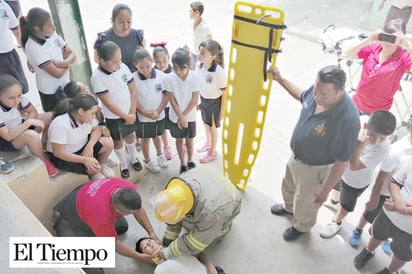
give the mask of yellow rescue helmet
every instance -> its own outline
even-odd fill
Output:
[[[193,208],[194,202],[194,195],[192,190],[188,184],[181,178],[175,177],[170,180],[165,189],[157,194],[152,200],[155,208],[156,217],[159,221],[164,222],[168,224],[175,224],[181,221],[185,216]]]

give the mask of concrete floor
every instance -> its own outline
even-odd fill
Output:
[[[274,85],[271,96],[261,149],[253,170],[246,190],[243,195],[242,213],[235,219],[232,231],[220,245],[207,252],[214,263],[221,266],[230,274],[267,273],[359,273],[353,265],[353,259],[361,249],[357,250],[353,249],[347,242],[363,208],[362,207],[369,192],[361,197],[357,210],[346,218],[341,232],[332,239],[322,239],[319,235],[320,226],[329,222],[333,216],[332,212],[323,206],[319,213],[318,222],[312,231],[294,243],[285,242],[282,237],[282,233],[290,224],[292,220],[288,218],[275,216],[270,213],[270,207],[273,203],[282,201],[280,186],[285,164],[289,156],[289,138],[300,109],[299,103],[295,101],[283,90]],[[284,46],[285,52],[278,58],[278,64],[286,76],[305,87],[312,83],[316,71],[323,66],[334,62],[334,57],[321,52],[318,44],[310,42],[286,35]],[[176,156],[169,162],[170,166],[159,175],[149,174],[136,184],[146,200],[162,189],[170,177],[177,175],[179,162]],[[135,273],[137,268],[139,273],[150,273],[150,267],[139,262],[135,262],[121,256],[117,256],[117,268],[106,273]],[[374,258],[361,273],[373,273],[382,268],[389,262],[390,258],[379,247]],[[133,245],[136,239],[144,233],[133,220],[130,221],[136,225],[136,229],[126,235],[124,241]],[[221,160],[206,164],[198,164],[199,174],[210,168],[221,170]],[[146,203],[146,207],[157,232],[162,236],[163,225],[158,223],[153,216],[153,210],[150,204]],[[305,60],[299,63],[292,59],[301,56],[301,48],[311,53],[305,56]],[[196,141],[198,146],[204,142],[203,128],[199,127],[200,133]],[[368,237],[366,232],[362,239],[361,248],[367,244]],[[407,273],[412,273],[411,263],[405,267]],[[195,159],[200,157],[196,154]]]
[[[334,214],[326,208],[321,208],[317,224],[312,231],[293,243],[288,243],[283,240],[282,233],[291,223],[290,219],[271,215],[269,208],[273,203],[282,201],[280,184],[286,162],[289,156],[289,138],[300,110],[300,104],[274,84],[267,116],[261,147],[246,190],[243,195],[242,213],[235,219],[232,230],[221,244],[207,252],[214,264],[222,266],[228,274],[265,273],[359,273],[353,266],[353,258],[360,250],[355,250],[347,244],[347,240],[359,217],[366,194],[362,197],[356,212],[348,216],[339,235],[327,240],[319,237],[320,225],[328,223]],[[325,4],[334,4],[338,7],[347,6],[347,12],[353,15],[352,19],[334,14],[329,15],[333,23],[338,23],[336,19],[342,18],[342,24],[356,24],[360,0],[334,1],[319,1],[323,3],[315,6],[313,1],[290,1],[275,2],[283,7],[294,7],[286,12],[293,24],[288,27],[294,35],[285,34],[286,39],[282,45],[284,51],[279,55],[277,65],[286,77],[303,87],[307,87],[312,84],[316,73],[324,65],[336,63],[336,56],[323,53],[319,44],[303,39],[307,29],[320,34],[320,28],[327,25],[325,21],[319,22],[325,12]],[[135,13],[135,25],[145,29],[147,43],[167,40],[170,51],[190,41],[190,34],[187,27],[177,27],[187,23],[188,0],[172,2],[164,0],[140,1],[123,1],[130,5]],[[136,184],[144,200],[144,205],[159,237],[163,236],[164,225],[157,222],[153,213],[153,209],[147,200],[163,188],[169,178],[178,174],[179,163],[176,156],[169,162],[170,166],[159,174],[148,174]],[[93,1],[80,1],[88,44],[90,49],[97,32],[109,27],[111,7],[118,1],[108,0],[100,0],[98,5]],[[208,8],[205,17],[211,23],[216,39],[222,43],[227,53],[230,46],[231,19],[234,0],[227,1],[204,1]],[[151,266],[117,255],[115,269],[108,269],[105,273],[154,273]],[[384,267],[391,259],[378,248],[376,256],[361,273],[372,273]],[[131,227],[127,234],[120,239],[133,246],[137,238],[146,235],[134,220],[129,218]],[[47,0],[22,0],[24,12],[34,6],[47,7]],[[198,164],[199,175],[206,169],[222,170],[220,159],[204,165]],[[32,88],[29,96],[36,105],[40,105],[34,86],[34,76],[29,74],[29,79]],[[199,122],[199,132],[195,145],[199,146],[204,140],[203,128]],[[412,265],[408,264],[402,273],[412,273]],[[364,234],[361,247],[366,245],[368,237]],[[410,82],[402,84],[410,90]],[[312,12],[314,20],[307,14],[308,10]],[[314,12],[317,6],[322,12]],[[199,154],[194,158],[198,163]],[[272,1],[260,1],[268,4]],[[175,16],[170,20],[170,13]]]

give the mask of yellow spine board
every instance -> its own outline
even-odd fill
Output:
[[[271,80],[266,79],[266,71],[270,60],[274,68],[281,40],[282,32],[284,28],[284,14],[283,10],[271,7],[267,7],[244,2],[236,2],[234,10],[234,17],[232,29],[232,40],[229,61],[227,93],[222,135],[223,164],[224,174],[240,190],[244,191],[258,153],[262,136],[271,87]]]

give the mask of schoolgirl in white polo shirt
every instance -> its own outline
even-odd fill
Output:
[[[171,136],[176,138],[176,147],[180,161],[180,174],[196,166],[192,159],[193,155],[193,140],[196,135],[196,107],[199,99],[200,87],[200,81],[198,76],[194,71],[189,70],[190,64],[190,56],[188,52],[183,49],[177,49],[172,56],[173,73],[167,74],[165,86],[171,106],[169,117],[171,122],[170,127]],[[183,147],[184,142],[186,146],[186,156]]]
[[[154,64],[155,64],[154,68],[168,74],[172,72],[172,67],[170,63],[170,58],[168,50],[166,47],[167,42],[162,42],[158,43],[151,43],[150,46],[154,47],[152,54]],[[165,129],[161,137],[163,145],[163,153],[166,159],[168,160],[172,159],[172,155],[171,148],[169,144],[169,135],[170,137],[169,128],[169,117],[170,103],[168,103],[165,108]]]
[[[141,139],[141,145],[144,158],[144,164],[146,169],[154,173],[160,172],[159,166],[164,168],[167,167],[167,161],[163,154],[160,135],[161,136],[165,129],[165,114],[164,109],[168,102],[167,96],[165,96],[164,81],[166,75],[161,71],[153,68],[153,61],[149,52],[145,49],[140,49],[135,52],[133,63],[137,71],[133,73],[137,88],[137,113],[136,136]],[[150,160],[150,139],[152,139],[157,153],[157,163]]]
[[[20,82],[9,74],[0,75],[0,151],[16,151],[26,146],[32,154],[44,162],[50,177],[57,175],[59,171],[51,162],[46,159],[43,153],[42,142],[38,133],[48,127],[52,114],[48,113],[38,114],[34,106],[22,94],[22,88]],[[43,140],[46,136],[44,133]]]
[[[199,61],[196,65],[195,70],[198,73],[201,80],[201,84],[200,99],[201,99],[200,108],[205,129],[206,143],[196,151],[200,153],[207,152],[204,156],[199,159],[202,164],[217,159],[217,151],[216,149],[218,137],[218,132],[217,130],[220,126],[220,121],[223,117],[224,105],[226,93],[226,73],[223,69],[224,62],[223,55],[223,51],[219,43],[214,40],[207,40],[200,43],[199,50]]]
[[[36,82],[44,112],[53,110],[57,103],[58,99],[55,94],[58,89],[63,88],[65,84],[69,82],[69,67],[75,62],[76,58],[75,54],[61,37],[56,33],[52,18],[49,12],[41,8],[36,7],[29,10],[28,14],[20,19],[22,45],[23,45],[27,59],[35,73]]]
[[[137,95],[136,86],[132,74],[125,64],[122,63],[122,58],[121,51],[118,45],[111,41],[97,41],[95,44],[99,66],[93,72],[91,79],[92,87],[102,104],[102,110],[105,117],[107,126],[110,130],[111,136],[114,142],[114,150],[120,162],[120,171],[122,179],[130,176],[126,159],[126,151],[123,145],[123,140],[125,141],[127,150],[129,154],[133,169],[139,171],[143,168],[139,161],[135,144],[136,139],[134,134],[135,130]]]
[[[113,142],[110,138],[102,137],[102,132],[99,126],[97,125],[96,114],[98,110],[98,104],[97,100],[93,95],[87,94],[80,94],[72,98],[67,98],[57,107],[54,115],[55,117],[49,126],[47,148],[49,159],[59,168],[71,172],[88,175],[92,179],[96,179],[114,176],[113,172],[107,167],[103,165],[113,150]]]

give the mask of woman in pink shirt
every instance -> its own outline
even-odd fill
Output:
[[[393,98],[400,85],[400,81],[404,73],[411,70],[412,64],[412,60],[410,54],[412,51],[412,46],[406,38],[404,33],[400,31],[398,20],[391,20],[385,27],[383,32],[379,30],[374,32],[367,38],[350,48],[345,52],[348,57],[362,59],[363,61],[363,67],[360,81],[357,90],[352,99],[361,113],[369,114],[377,110],[390,110],[393,102]]]

